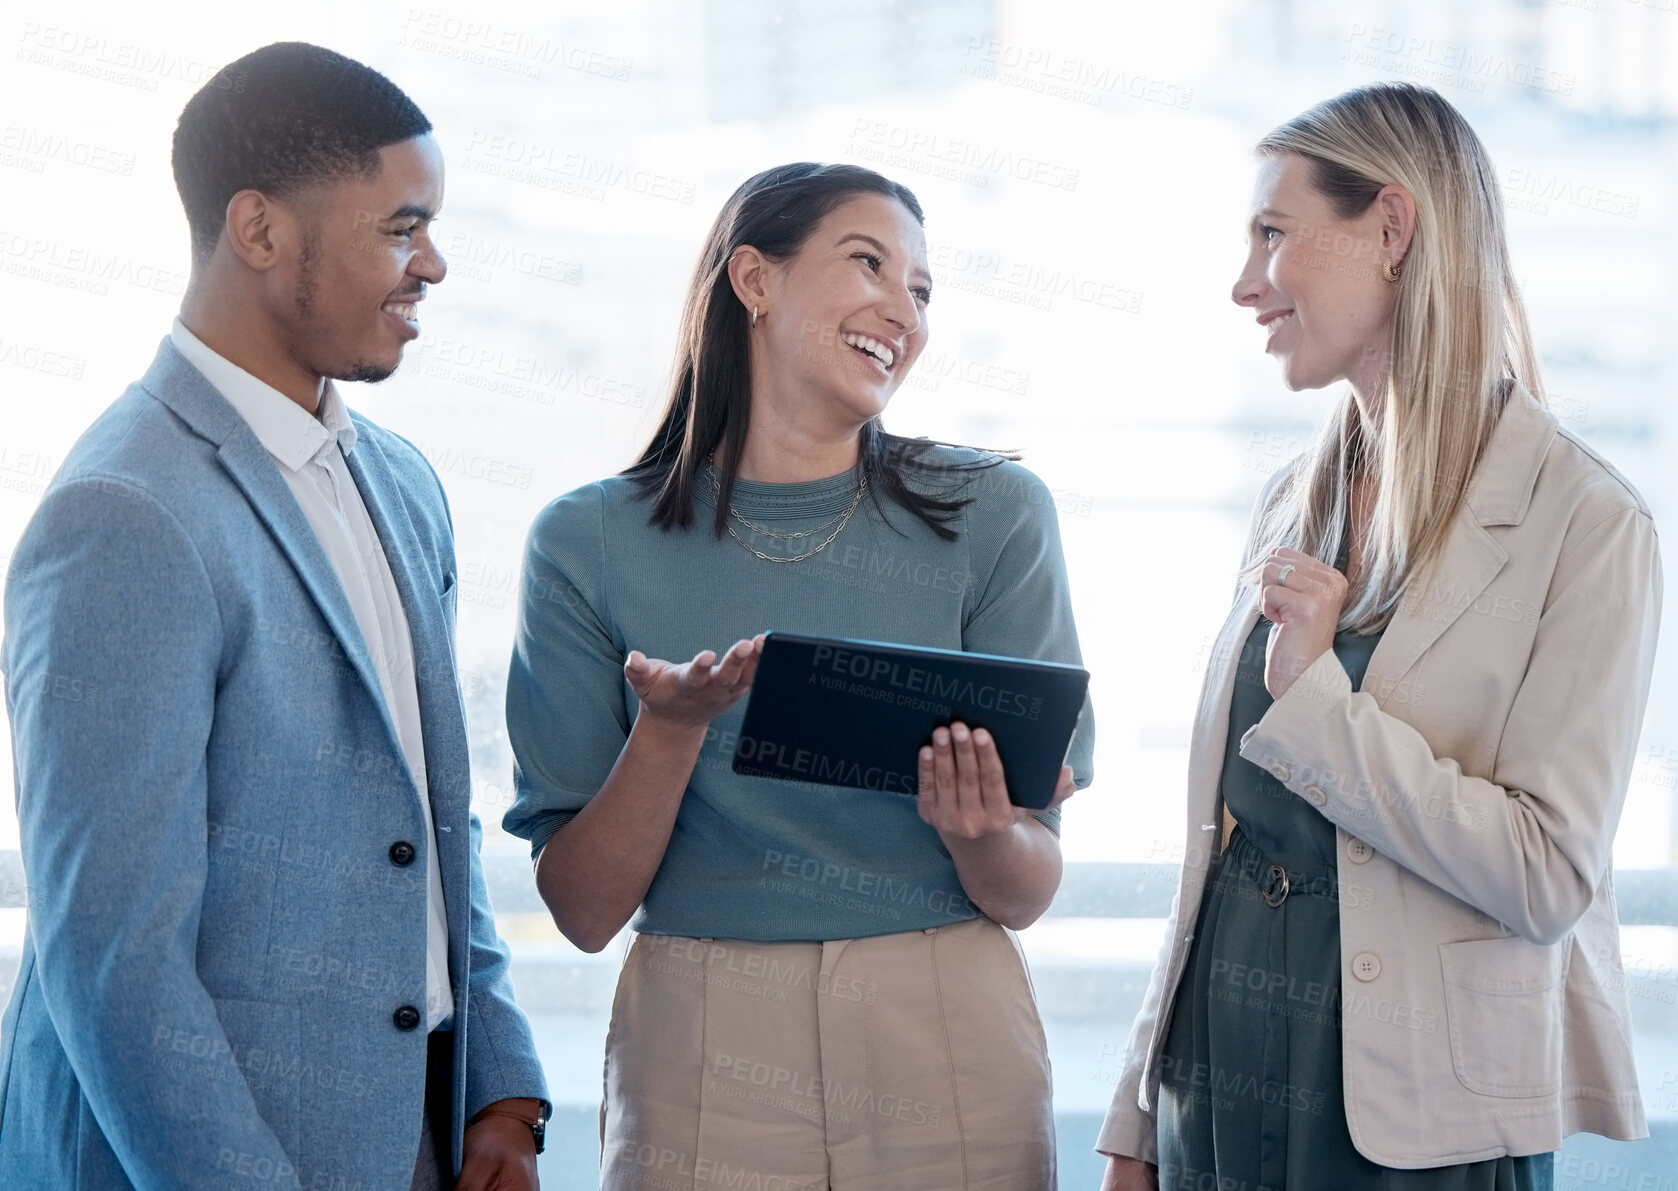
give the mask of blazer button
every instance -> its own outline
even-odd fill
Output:
[[[388,853],[390,861],[396,866],[404,867],[412,863],[416,854],[414,846],[406,841],[397,841],[390,846]]]
[[[1348,858],[1352,863],[1359,864],[1367,863],[1374,851],[1371,846],[1357,838],[1351,838],[1347,845],[1347,852]]]
[[[1325,806],[1328,800],[1327,796],[1321,788],[1314,785],[1305,788],[1303,794],[1307,801],[1319,808]]]
[[[1381,964],[1379,959],[1374,953],[1362,952],[1353,957],[1351,963],[1352,973],[1354,977],[1363,982],[1374,981],[1381,973]]]
[[[1289,766],[1281,762],[1276,762],[1270,768],[1271,774],[1279,781],[1285,783],[1289,780],[1291,773]]]
[[[393,1022],[400,1031],[411,1031],[417,1028],[421,1020],[421,1015],[416,1007],[409,1005],[403,1005],[396,1010],[393,1015]]]

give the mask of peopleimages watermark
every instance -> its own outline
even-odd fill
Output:
[[[527,245],[504,242],[465,232],[455,231],[443,243],[443,253],[449,264],[450,279],[460,276],[477,281],[492,281],[497,270],[505,270],[521,275],[555,283],[575,286],[582,282],[582,269],[580,264]]]
[[[953,379],[1015,395],[1024,395],[1029,387],[1030,373],[969,359],[956,352],[940,351],[921,355],[903,383],[911,387],[937,391],[941,379]],[[837,364],[849,372],[870,373],[876,366],[862,362],[866,358],[847,346],[839,352],[838,325],[807,319],[801,325],[796,358],[824,364]]]
[[[641,408],[645,400],[646,386],[618,378],[584,372],[531,355],[522,354],[497,345],[476,343],[451,337],[438,337],[425,333],[414,345],[413,353],[423,375],[505,395],[538,404],[555,405],[560,394],[588,397],[613,405]]]
[[[851,136],[854,154],[877,163],[985,187],[993,177],[1005,177],[1067,191],[1076,190],[1081,172],[1065,164],[967,137],[951,137],[938,130],[860,117],[854,123]]]
[[[867,1114],[876,1114],[901,1122],[936,1128],[943,1121],[944,1109],[936,1104],[887,1092],[880,1093],[871,1087],[857,1084],[849,1085],[835,1078],[809,1074],[766,1062],[719,1052],[712,1060],[709,1074],[717,1079],[738,1081],[787,1097],[791,1103],[776,1105],[806,1115],[798,1101],[813,1101],[827,1106]],[[849,1120],[841,1115],[841,1123]]]
[[[872,765],[866,766],[853,759],[835,756],[771,741],[760,741],[748,736],[739,736],[734,757],[745,765],[738,771],[750,775],[842,785],[863,789],[912,795],[918,792],[918,776],[914,773]]]
[[[1011,395],[1025,396],[1029,387],[1030,373],[968,358],[955,351],[939,351],[924,354],[904,382],[907,386],[930,391],[938,391],[942,379],[951,379]]]
[[[1162,1081],[1197,1103],[1210,1104],[1222,1110],[1234,1109],[1236,1098],[1320,1116],[1326,1105],[1326,1093],[1306,1087],[1264,1078],[1255,1073],[1202,1062],[1183,1063],[1168,1054],[1161,1057]]]
[[[703,979],[708,985],[780,1002],[788,1001],[787,990],[800,991],[870,1006],[876,1004],[880,990],[877,982],[827,971],[812,963],[780,958],[775,952],[761,950],[749,944],[737,945],[677,936],[647,936],[649,951],[646,962],[653,971],[692,980]]]
[[[1358,65],[1405,75],[1426,82],[1483,92],[1487,82],[1501,82],[1554,94],[1572,95],[1577,76],[1510,57],[1502,53],[1404,31],[1355,23],[1351,24],[1342,58]]]
[[[1143,293],[1057,266],[1053,268],[1026,261],[1005,259],[999,252],[976,251],[948,244],[929,245],[929,263],[937,273],[940,288],[969,292],[1041,310],[1051,310],[1056,299],[1063,298],[1095,307],[1125,313],[1140,313]]]
[[[963,893],[939,887],[928,888],[924,883],[907,881],[832,861],[772,849],[766,850],[762,870],[765,875],[796,880],[812,887],[829,889],[890,903],[903,908],[922,908],[957,919],[975,916],[979,911]]]
[[[626,81],[631,75],[633,60],[545,35],[540,37],[473,17],[460,17],[435,10],[407,9],[398,39],[399,46],[537,78],[542,77],[542,66],[552,66],[613,81]]]
[[[0,364],[72,380],[82,380],[87,364],[86,358],[45,348],[0,335]],[[0,470],[18,472],[20,467],[14,464],[0,464]],[[31,472],[47,479],[56,469],[56,463],[51,470],[44,472]],[[10,458],[10,449],[0,447],[0,459]]]
[[[1189,108],[1194,89],[1179,84],[1126,71],[1117,67],[1040,47],[999,41],[993,37],[971,37],[958,70],[969,77],[1097,107],[1107,95],[1118,95],[1179,109]]]
[[[1606,1161],[1586,1154],[1557,1154],[1554,1170],[1556,1178],[1555,1191],[1678,1191],[1678,1181],[1668,1172],[1639,1167],[1622,1165],[1612,1160]],[[1659,1111],[1665,1107],[1658,1096],[1652,1107]]]
[[[1638,216],[1641,200],[1639,195],[1602,186],[1579,182],[1559,174],[1547,174],[1540,169],[1514,168],[1506,172],[1502,183],[1508,208],[1544,215],[1550,213],[1552,203],[1559,207],[1590,211],[1615,217],[1634,219]]]
[[[461,563],[460,578],[461,601],[496,609],[503,608],[517,595],[520,567],[517,562],[505,563],[494,560],[468,560]]]
[[[279,871],[282,866],[293,873],[318,877],[321,881],[368,891],[414,892],[423,889],[424,879],[413,872],[385,863],[264,830],[211,820],[206,827],[206,850],[210,863],[232,866],[247,871]]]
[[[35,173],[43,172],[47,162],[58,162],[125,177],[132,175],[136,159],[135,155],[106,146],[23,125],[7,124],[0,131],[0,164],[13,165]]]
[[[643,1191],[692,1191],[697,1187],[715,1187],[730,1191],[824,1191],[828,1184],[825,1178],[818,1183],[794,1176],[735,1165],[709,1156],[695,1157],[685,1152],[646,1143],[630,1145],[617,1152],[614,1161],[621,1166],[639,1167],[640,1171],[632,1176]]]
[[[533,472],[530,466],[497,457],[467,452],[450,445],[416,438],[412,440],[435,470],[441,473],[447,472],[497,485],[523,489],[529,489]]]
[[[172,296],[184,295],[188,277],[178,270],[150,265],[119,254],[106,254],[97,248],[81,244],[65,244],[55,239],[29,234],[0,227],[0,269],[7,273],[104,296],[112,283],[123,284]]]
[[[520,137],[474,130],[468,139],[466,167],[471,170],[602,201],[610,188],[691,206],[697,190],[697,182],[581,151],[568,151],[555,144]]]
[[[900,658],[873,654],[860,650],[818,644],[812,655],[813,681],[827,689],[843,689],[870,697],[883,686],[945,704],[956,703],[1034,720],[1040,717],[1043,699],[958,675],[942,674]]]
[[[295,1053],[283,1053],[270,1048],[233,1042],[223,1032],[209,1033],[185,1029],[160,1021],[153,1026],[152,1048],[161,1054],[200,1060],[200,1065],[172,1064],[172,1069],[183,1074],[194,1070],[212,1080],[231,1082],[242,1078],[258,1084],[293,1084],[362,1097],[372,1097],[377,1089],[362,1070],[340,1067],[328,1063],[318,1064]]]
[[[27,21],[19,38],[22,45],[14,58],[88,77],[155,92],[162,80],[198,87],[210,82],[225,90],[243,91],[246,82],[242,71],[233,76],[202,61],[134,42],[114,40],[105,34]]]
[[[818,571],[839,572],[855,572],[853,584],[875,593],[885,593],[887,581],[909,589],[919,588],[955,594],[963,592],[974,580],[966,570],[934,565],[914,557],[895,555],[877,547],[854,544],[825,551]]]

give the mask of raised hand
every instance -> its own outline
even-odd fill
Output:
[[[1283,547],[1271,551],[1260,576],[1261,611],[1273,624],[1266,650],[1265,685],[1273,699],[1280,699],[1305,669],[1332,646],[1348,588],[1346,577],[1334,568],[1300,552]]]
[[[626,678],[642,705],[641,714],[684,727],[703,727],[728,708],[750,689],[765,636],[740,640],[719,659],[713,650],[702,651],[689,662],[679,664],[649,657],[637,650],[630,651],[624,666]]]

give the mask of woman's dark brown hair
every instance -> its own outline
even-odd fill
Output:
[[[709,232],[686,297],[670,394],[661,422],[638,461],[626,472],[654,502],[650,522],[664,529],[690,527],[694,516],[694,486],[708,458],[714,460],[721,479],[713,532],[720,538],[727,528],[728,508],[749,426],[751,388],[747,313],[733,291],[726,266],[737,249],[748,244],[775,262],[794,256],[827,214],[849,198],[875,193],[895,200],[924,224],[923,212],[912,191],[866,168],[842,164],[792,163],[762,172],[742,183],[725,204]],[[996,464],[1006,455],[988,454],[969,462],[935,463],[928,454],[946,443],[887,434],[873,418],[860,430],[860,460],[877,508],[882,494],[918,518],[945,540],[958,536],[949,524],[970,500],[955,494],[967,473]],[[935,493],[916,489],[907,480],[911,472],[923,480],[954,480]]]

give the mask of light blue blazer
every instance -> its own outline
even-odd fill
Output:
[[[68,455],[17,546],[6,585],[3,663],[30,908],[21,969],[0,1030],[0,1188],[169,1190],[238,1188],[407,1189],[418,1149],[427,1049],[423,1018],[427,926],[425,832],[421,804],[350,606],[322,549],[274,462],[236,410],[165,340],[149,371],[97,419]],[[547,1096],[527,1021],[515,1003],[478,860],[481,825],[470,811],[467,735],[453,652],[457,575],[448,507],[436,475],[413,445],[357,415],[358,442],[348,462],[387,554],[412,632],[428,777],[448,919],[455,1002],[454,1163],[459,1170],[462,1121],[497,1098]]]

